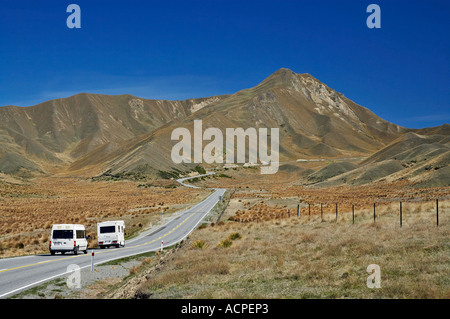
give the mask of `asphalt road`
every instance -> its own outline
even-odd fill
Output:
[[[163,225],[155,229],[151,229],[130,240],[126,241],[125,247],[121,248],[99,249],[89,249],[88,254],[66,255],[57,254],[53,256],[49,254],[0,259],[0,298],[10,297],[19,292],[30,288],[34,286],[69,273],[73,271],[68,265],[77,265],[80,269],[88,267],[91,267],[92,257],[92,252],[94,252],[94,266],[109,261],[148,252],[160,250],[162,244],[164,249],[164,247],[171,246],[185,239],[199,224],[225,193],[226,189],[214,189],[214,193],[204,200],[187,210],[179,212],[173,214],[170,221]],[[179,182],[186,186],[192,187],[192,185],[183,183],[187,178],[179,179]]]

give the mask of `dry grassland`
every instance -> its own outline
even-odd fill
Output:
[[[129,181],[119,181],[111,182],[69,178],[43,178],[35,183],[27,185],[0,184],[0,257],[5,257],[48,252],[48,242],[52,225],[60,223],[76,223],[85,225],[87,229],[87,234],[92,236],[90,247],[96,246],[96,222],[108,220],[121,219],[125,221],[127,229],[127,235],[130,236],[154,223],[160,221],[162,210],[166,216],[173,212],[184,208],[191,203],[196,203],[208,195],[211,191],[188,189],[182,186],[173,188],[173,183],[164,181],[152,183],[156,186],[138,187],[140,183]]]
[[[262,179],[257,171],[247,169],[247,174],[233,170],[225,172],[228,177],[213,177],[200,181],[196,185],[229,187],[236,190],[220,222],[201,227],[188,237],[187,242],[170,257],[170,261],[158,266],[153,265],[152,272],[146,272],[145,267],[133,276],[133,284],[126,281],[120,284],[121,297],[136,298],[450,298],[450,212],[449,188],[421,189],[412,188],[405,184],[376,184],[371,186],[319,189],[297,186],[295,177],[286,174]],[[381,289],[369,289],[366,284],[369,275],[366,270],[370,264],[378,264],[381,270]],[[435,198],[439,198],[439,227],[436,226],[436,211]],[[402,199],[402,228],[399,219],[399,203]],[[376,221],[373,220],[373,203],[376,203]],[[298,202],[301,206],[300,218],[296,216]],[[352,205],[355,205],[355,223],[353,224]],[[338,220],[334,212],[338,202]],[[311,203],[311,215],[307,203]],[[319,210],[322,202],[322,216]]]
[[[273,176],[261,175],[258,169],[220,170],[217,175],[197,181],[196,185],[227,188],[236,190],[218,223],[217,219],[225,206],[221,204],[211,222],[192,233],[184,244],[170,255],[170,261],[159,264],[157,258],[133,269],[129,276],[109,293],[98,297],[114,298],[120,290],[120,298],[450,298],[450,188],[417,189],[405,183],[375,183],[369,186],[318,189],[298,185],[298,176],[282,172]],[[33,185],[0,184],[0,257],[46,252],[50,226],[55,223],[80,223],[87,226],[88,234],[95,235],[95,225],[100,220],[125,219],[129,233],[136,233],[151,224],[159,221],[162,209],[168,214],[202,200],[210,191],[180,187],[173,188],[173,182],[155,182],[140,188],[138,183],[129,181],[102,182],[83,179],[46,178]],[[368,274],[366,270],[371,263],[381,267],[381,289],[369,289],[366,285]],[[436,226],[436,198],[439,198],[439,227]],[[399,219],[399,204],[402,200],[402,228]],[[376,203],[376,221],[373,220],[373,207]],[[353,224],[352,205],[355,205],[355,223]],[[299,218],[296,211],[299,203],[301,209]],[[336,204],[338,204],[338,217],[336,222]]]
[[[432,213],[411,212],[407,223],[400,229],[395,216],[383,213],[374,225],[371,214],[358,215],[358,222],[354,225],[345,217],[337,222],[331,220],[323,222],[317,217],[294,217],[256,222],[238,223],[227,219],[235,215],[231,208],[227,213],[225,222],[199,229],[192,234],[188,241],[160,271],[146,277],[139,286],[130,287],[129,297],[150,298],[450,298],[450,234],[449,219],[438,228],[428,219]],[[381,270],[381,289],[369,289],[366,284],[369,275],[366,271],[369,264],[378,264]],[[420,210],[429,208],[425,203],[414,208]],[[447,201],[442,207],[448,211],[450,205]]]

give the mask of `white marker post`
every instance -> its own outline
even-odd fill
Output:
[[[163,239],[161,242],[161,248],[160,250],[162,253],[163,249]]]
[[[91,260],[91,272],[95,271],[94,270],[94,252],[92,249]]]

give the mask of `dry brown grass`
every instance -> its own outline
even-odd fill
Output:
[[[138,295],[160,298],[379,298],[450,298],[450,247],[449,188],[421,189],[411,188],[406,184],[377,184],[355,188],[347,187],[316,189],[296,185],[296,177],[285,173],[261,177],[258,170],[226,171],[232,178],[209,178],[198,185],[219,186],[237,189],[219,223],[199,228],[162,268],[141,279]],[[57,179],[47,178],[33,185],[0,184],[0,252],[2,257],[45,251],[48,245],[50,226],[55,223],[77,222],[85,224],[90,234],[95,234],[95,225],[99,220],[120,218],[125,220],[129,231],[138,231],[160,219],[160,211],[165,210],[167,214],[204,198],[210,191],[179,187],[174,189],[161,187],[138,188],[135,182],[95,182],[79,179]],[[366,267],[373,262],[381,267],[382,288],[373,290],[366,287]],[[440,198],[440,226],[436,228],[435,198]],[[149,265],[142,265],[131,270],[133,276],[139,276]],[[403,200],[403,228],[399,224],[399,200]],[[355,225],[352,224],[351,204],[355,205]],[[373,222],[373,203],[376,203],[376,223]],[[301,217],[297,217],[297,203],[301,203]],[[338,221],[335,216],[335,203],[338,203]],[[308,216],[308,203],[311,203],[311,216]],[[320,203],[323,210],[323,220],[320,211]]]
[[[439,227],[421,222],[420,218],[401,228],[390,223],[379,223],[374,225],[369,216],[361,220],[359,224],[312,221],[305,218],[292,217],[280,220],[271,220],[258,223],[246,223],[230,222],[197,230],[189,237],[189,242],[202,241],[210,244],[200,251],[187,244],[176,255],[173,261],[139,287],[140,294],[157,298],[380,298],[450,298],[450,251],[449,242],[450,228],[448,224]],[[381,269],[381,289],[369,289],[366,285],[368,264],[378,264]],[[225,247],[219,244],[230,237],[234,233],[238,233],[242,238]]]
[[[35,183],[27,185],[0,184],[0,257],[39,253],[47,250],[50,231],[53,224],[64,223],[73,223],[84,224],[92,238],[91,246],[96,244],[96,223],[103,220],[121,219],[125,220],[128,234],[130,235],[160,220],[162,210],[167,215],[188,205],[199,201],[210,193],[206,190],[193,190],[182,187],[172,188],[161,187],[155,182],[156,186],[145,188],[138,187],[139,183],[128,181],[110,182],[71,178],[43,178]]]
[[[336,203],[343,205],[359,204],[363,206],[368,206],[376,202],[383,200],[388,201],[397,200],[410,201],[415,199],[430,200],[437,198],[445,198],[450,199],[450,187],[422,188],[411,187],[411,183],[407,180],[392,182],[378,182],[371,184],[356,186],[344,186],[324,188],[317,188],[298,185],[300,177],[298,175],[282,172],[270,175],[261,175],[259,169],[231,169],[223,172],[232,178],[211,177],[202,182],[195,184],[213,187],[236,188],[236,192],[233,198],[247,198],[276,199],[296,198],[303,203],[320,203],[333,205]]]
[[[274,202],[270,200],[266,200],[266,202],[259,202],[250,206],[248,202],[244,202],[243,209],[237,209],[234,214],[228,219],[232,221],[245,223],[254,222],[260,222],[272,220],[279,220],[297,216],[297,208],[286,208],[285,204],[282,208],[278,205],[271,206],[266,203]],[[429,225],[436,224],[436,201],[415,201],[413,202],[402,202],[402,224],[406,225],[412,220],[429,224]],[[302,203],[300,206],[300,217],[308,217],[308,220],[336,221],[336,205],[326,204],[319,204],[313,203],[309,205]],[[355,222],[358,223],[361,218],[373,218],[374,214],[374,209],[373,205],[362,206],[357,204],[352,208],[352,205],[338,205],[337,222],[353,221],[353,210],[355,217]],[[400,207],[399,202],[377,202],[375,209],[375,222],[389,222],[400,225]],[[440,216],[440,222],[446,222],[450,219],[443,212],[448,210],[450,206],[450,201],[446,200],[439,202]]]
[[[236,174],[233,179],[211,179],[203,183],[217,186],[222,181],[237,188],[220,222],[216,225],[199,229],[191,235],[188,242],[162,270],[153,274],[138,289],[139,295],[155,298],[450,298],[450,236],[449,200],[440,200],[440,226],[436,227],[435,197],[444,198],[449,197],[449,188],[421,190],[398,185],[377,185],[369,187],[330,189],[313,189],[277,183],[275,179],[258,183],[258,177],[240,176]],[[381,271],[381,289],[369,289],[366,285],[368,264],[379,264]],[[399,199],[403,201],[403,228],[399,222]],[[352,204],[355,205],[355,224],[352,224]],[[240,234],[240,240],[229,240],[234,233]],[[297,217],[296,207],[301,202],[301,216]],[[373,221],[373,206],[376,202],[376,222]],[[338,203],[338,221],[336,222],[335,203]],[[202,242],[203,249],[196,248],[195,242]],[[308,201],[311,205],[311,216],[308,216]],[[323,210],[323,221],[320,212],[320,202]]]

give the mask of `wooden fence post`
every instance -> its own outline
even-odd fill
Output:
[[[352,215],[353,225],[355,221],[354,208],[354,204],[352,204]]]
[[[374,219],[374,223],[375,223],[376,217],[376,205],[374,202],[373,207],[373,212],[374,216],[373,214]]]
[[[336,223],[338,219],[338,205],[336,202]]]
[[[323,207],[321,202],[321,220],[323,223]]]
[[[311,212],[310,207],[310,203],[308,203],[308,216],[310,217]]]
[[[298,203],[297,208],[297,216],[300,217],[300,206]]]
[[[402,227],[402,203],[400,200],[400,227]]]

